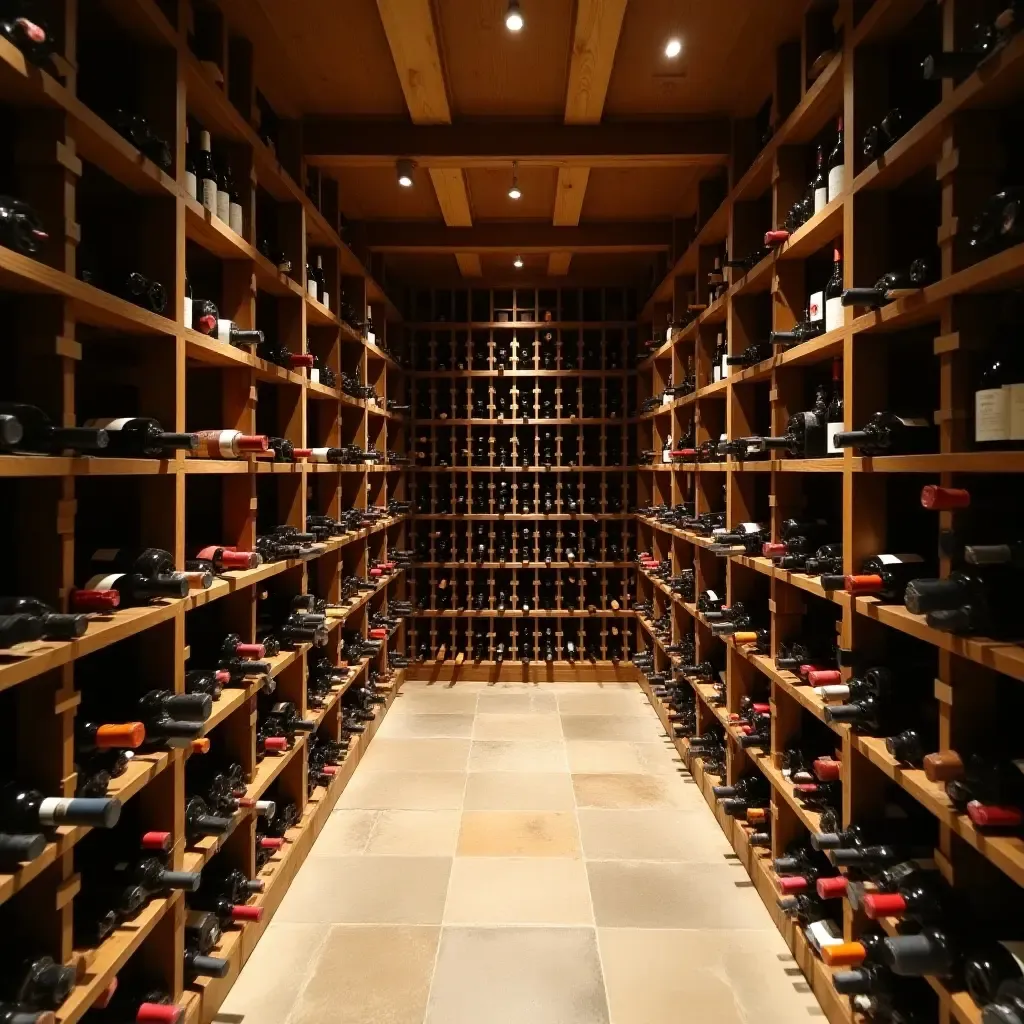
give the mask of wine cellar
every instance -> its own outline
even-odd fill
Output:
[[[1024,1024],[1024,752],[1015,738],[1024,700],[1019,502],[1024,498],[1022,122],[1024,6],[1019,0],[742,0],[739,14],[657,0],[359,0],[347,5],[251,0],[0,0],[0,103],[8,119],[0,196],[0,292],[10,363],[0,390],[0,478],[8,548],[0,606],[0,695],[7,755],[0,805],[0,915],[13,942],[0,969],[0,1009],[11,1024],[303,1023],[340,1003],[338,1024],[387,1019],[392,1024],[662,1024],[693,997],[695,1019],[727,1023],[822,1014],[833,1024]]]

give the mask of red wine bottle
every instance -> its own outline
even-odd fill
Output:
[[[91,799],[47,797],[39,791],[10,782],[0,790],[0,828],[6,832],[20,834],[31,834],[65,825],[76,825],[101,828],[113,828],[120,816],[121,802],[114,798]]]
[[[177,449],[195,451],[198,447],[198,437],[191,433],[164,432],[157,419],[142,417],[126,417],[122,418],[102,418],[86,420],[84,427],[104,429],[108,435],[109,443],[103,454],[125,457],[147,456],[152,457],[165,457]]]
[[[841,116],[838,121],[836,143],[829,156],[828,163],[828,201],[831,202],[843,193],[846,183],[843,120]]]
[[[820,581],[825,589],[832,590],[844,587],[848,593],[856,595],[871,595],[886,603],[901,603],[909,583],[928,569],[924,558],[915,554],[880,554],[864,560],[860,574],[842,577],[822,576]]]
[[[199,150],[196,161],[196,171],[198,179],[198,189],[203,205],[211,214],[216,215],[217,211],[217,201],[218,181],[211,150],[211,142],[210,133],[205,130],[200,130]]]
[[[842,299],[843,293],[843,269],[841,252],[839,248],[835,248],[833,256],[833,271],[824,289],[825,315],[825,331],[829,332],[843,327],[845,318]]]
[[[20,425],[22,433],[19,439],[8,446],[24,450],[48,453],[58,453],[64,450],[72,450],[78,452],[90,452],[107,448],[110,437],[104,429],[84,427],[56,427],[42,410],[37,407],[22,403],[0,402],[0,416],[5,416]]]
[[[856,447],[865,456],[878,456],[922,453],[935,450],[936,430],[928,418],[905,416],[885,411],[875,413],[862,429],[839,432],[833,435],[833,444],[839,448]]]
[[[0,245],[31,256],[35,256],[49,239],[49,234],[44,230],[41,220],[29,204],[8,196],[0,195]]]

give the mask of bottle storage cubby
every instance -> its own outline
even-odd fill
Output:
[[[0,701],[6,737],[0,811],[0,917],[20,940],[3,998],[33,1019],[92,1020],[108,1002],[111,1019],[134,1019],[141,1000],[166,1001],[169,1021],[211,1022],[346,784],[403,678],[406,645],[408,520],[404,373],[387,346],[401,330],[398,311],[342,238],[335,182],[305,191],[302,155],[256,85],[252,44],[213,4],[136,0],[84,10],[59,0],[40,6],[38,33],[4,22],[0,95],[10,126],[3,147],[0,303],[8,326],[9,357],[0,413],[3,520],[12,544],[0,600]],[[17,995],[21,971],[35,971],[39,989]]]
[[[1019,177],[1015,123],[1021,39],[1016,5],[876,3],[809,4],[802,39],[779,51],[771,118],[737,126],[727,189],[702,186],[694,237],[641,311],[645,352],[636,369],[638,579],[633,623],[641,681],[830,1020],[994,1021],[1020,1014],[1020,971],[1004,955],[1014,939],[1024,877],[1018,750],[993,724],[1018,705],[1024,673],[1015,554],[1024,446],[1007,409],[1021,371],[1006,342],[1016,329],[1024,250],[1009,207]]]

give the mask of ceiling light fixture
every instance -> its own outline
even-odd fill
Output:
[[[399,185],[403,187],[408,188],[413,185],[413,173],[414,165],[412,160],[406,159],[399,159],[396,164],[397,175]]]
[[[521,255],[517,255],[515,259],[513,264],[516,269],[521,269],[524,264]]]
[[[517,166],[517,161],[513,161],[512,167],[513,169],[512,184],[508,192],[509,198],[513,200],[520,200],[522,193],[518,185]]]
[[[506,16],[505,23],[507,28],[510,32],[517,33],[524,27],[524,20],[520,8],[519,0],[510,0]]]
[[[670,59],[674,59],[680,55],[682,48],[682,42],[677,38],[672,38],[667,43],[665,47],[665,56]]]

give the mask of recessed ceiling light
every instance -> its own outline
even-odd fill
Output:
[[[520,9],[519,0],[510,0],[505,21],[507,29],[511,32],[516,33],[520,31],[524,26],[524,19]]]
[[[673,38],[668,41],[665,47],[665,56],[668,58],[673,59],[680,55],[682,48],[682,42],[677,38]]]
[[[396,163],[397,176],[399,185],[403,187],[408,188],[413,185],[413,161],[408,159],[399,159]]]
[[[522,193],[518,185],[517,168],[517,162],[513,160],[513,171],[512,184],[508,192],[509,199],[516,200],[521,198]]]
[[[517,255],[515,260],[513,264],[516,269],[521,269],[524,265],[522,260],[521,255]]]

